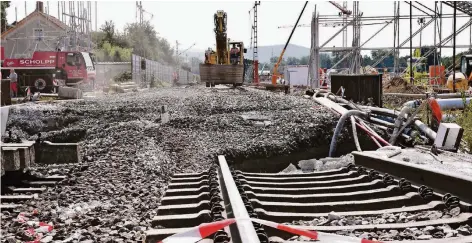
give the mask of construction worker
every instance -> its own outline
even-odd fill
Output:
[[[17,97],[18,90],[17,89],[17,82],[18,78],[17,74],[14,69],[11,69],[10,72],[10,74],[8,78],[10,79],[10,83],[11,97]]]
[[[232,64],[237,64],[239,61],[239,50],[236,46],[236,44],[233,44],[233,45],[230,51],[230,60]]]
[[[177,83],[178,79],[179,81],[179,76],[177,72],[178,71],[174,71],[173,76],[173,82],[176,83]]]

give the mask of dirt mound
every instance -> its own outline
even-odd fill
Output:
[[[406,82],[403,78],[398,77],[394,77],[391,79],[386,81],[383,85],[383,92],[386,93],[403,93],[416,94],[420,94],[425,92],[424,88],[416,86]]]

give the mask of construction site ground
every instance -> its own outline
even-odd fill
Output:
[[[82,163],[73,165],[54,165],[35,169],[35,173],[68,176],[56,187],[50,187],[36,199],[24,204],[17,213],[2,212],[2,240],[18,236],[25,241],[32,240],[26,231],[28,226],[14,221],[18,212],[30,212],[37,209],[41,212],[39,220],[55,225],[55,230],[48,234],[50,240],[62,240],[103,242],[136,242],[150,225],[150,221],[155,214],[161,197],[172,174],[180,172],[196,172],[204,170],[214,161],[215,155],[224,154],[229,160],[242,161],[248,158],[271,158],[315,147],[328,145],[337,119],[331,112],[311,101],[298,96],[290,96],[264,91],[226,88],[212,89],[201,86],[149,89],[138,93],[107,94],[97,93],[87,99],[64,102],[55,101],[17,105],[11,108],[7,130],[13,131],[13,137],[34,140],[40,131],[44,140],[55,142],[77,142],[81,145]],[[167,123],[161,124],[161,105],[166,105],[171,120]],[[267,171],[283,170],[286,164],[279,168],[267,165]],[[348,134],[339,141],[352,141]],[[320,157],[327,156],[327,150],[322,148]],[[260,171],[265,169],[259,164]]]

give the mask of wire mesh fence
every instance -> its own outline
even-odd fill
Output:
[[[137,55],[133,54],[131,63],[132,67],[132,75],[133,79],[139,86],[143,88],[151,86],[153,82],[158,83],[165,85],[171,85],[174,81],[174,71],[177,75],[177,71],[178,72],[176,84],[186,84],[195,83],[199,81],[199,75],[197,75],[182,69],[177,70],[177,67],[165,65],[156,61],[149,60]],[[142,70],[141,64],[141,60],[145,60],[146,66],[145,70]]]

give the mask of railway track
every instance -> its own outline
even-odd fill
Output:
[[[404,179],[398,179],[390,175],[351,164],[339,169],[318,172],[298,174],[248,173],[230,169],[223,156],[219,156],[219,162],[206,172],[191,174],[176,174],[172,179],[158,209],[157,216],[152,220],[154,229],[147,232],[146,242],[158,242],[171,235],[185,231],[192,227],[205,223],[231,218],[256,218],[291,225],[297,228],[327,233],[320,236],[320,242],[330,242],[337,237],[348,236],[341,242],[361,242],[360,237],[381,241],[392,240],[427,240],[434,242],[472,242],[472,205],[448,193],[440,194],[425,185],[415,185]],[[207,238],[216,242],[267,242],[296,241],[302,238],[280,230],[247,221],[231,225]]]

